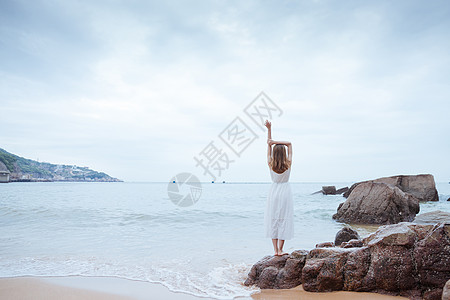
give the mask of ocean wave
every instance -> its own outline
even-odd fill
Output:
[[[144,261],[140,263],[101,258],[92,256],[79,257],[65,256],[37,256],[35,257],[24,257],[13,260],[1,260],[0,265],[0,277],[8,277],[31,276],[39,277],[52,276],[74,276],[97,277],[114,277],[162,284],[174,292],[180,292],[202,297],[209,297],[217,299],[232,299],[236,297],[246,297],[260,290],[255,287],[247,287],[242,284],[251,268],[251,264],[243,263],[234,264],[228,263],[215,267],[204,273],[198,271],[186,261],[172,260],[158,264]]]

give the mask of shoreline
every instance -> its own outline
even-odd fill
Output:
[[[213,300],[214,298],[196,296],[186,293],[172,291],[162,284],[114,277],[61,276],[47,276],[43,277],[37,276],[22,276],[20,277],[6,277],[0,278],[0,298],[13,300],[17,299],[51,300],[55,299],[82,300],[138,300],[153,299],[188,300]],[[294,298],[305,300],[329,300],[333,299],[342,300],[346,299],[353,300],[361,299],[363,297],[368,300],[398,300],[407,298],[396,296],[391,296],[374,293],[367,293],[340,291],[325,293],[305,292],[301,285],[291,289],[286,289],[274,290],[270,289],[261,291],[246,297],[241,296],[233,299],[262,300],[286,300]]]

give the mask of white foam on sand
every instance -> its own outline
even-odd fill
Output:
[[[75,283],[94,277],[118,278],[141,282],[162,284],[173,292],[180,292],[200,297],[208,297],[218,299],[232,299],[236,297],[248,297],[260,289],[242,285],[252,265],[247,263],[233,264],[222,261],[221,266],[212,268],[209,272],[198,271],[188,262],[176,260],[166,262],[157,266],[149,262],[133,263],[94,257],[42,256],[40,257],[28,257],[0,262],[0,277],[7,277],[30,276],[55,278],[54,283],[59,280],[66,282],[67,280],[57,278],[79,278],[69,282]]]

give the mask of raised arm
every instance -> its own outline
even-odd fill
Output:
[[[269,165],[271,160],[272,154],[272,144],[274,144],[270,142],[272,142],[271,129],[271,121],[270,123],[267,119],[265,122],[265,125],[268,129],[267,149],[267,161]]]
[[[279,144],[287,146],[288,150],[288,159],[291,163],[292,161],[292,146],[291,142],[285,141],[276,141],[270,140],[270,143],[273,144]],[[269,144],[269,141],[268,142]],[[270,146],[271,148],[271,145]]]

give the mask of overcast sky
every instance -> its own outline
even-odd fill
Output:
[[[219,178],[228,181],[270,181],[266,160],[266,135],[243,111],[262,91],[283,111],[273,116],[273,138],[292,141],[295,158],[290,181],[355,181],[399,174],[432,173],[438,182],[450,182],[450,1],[119,1],[17,1],[1,0],[0,5],[0,148],[24,157],[47,162],[87,166],[127,181],[167,181],[179,172],[192,172],[202,180],[211,179],[195,161],[211,142],[232,161]],[[218,137],[237,116],[257,137],[238,156]]]

